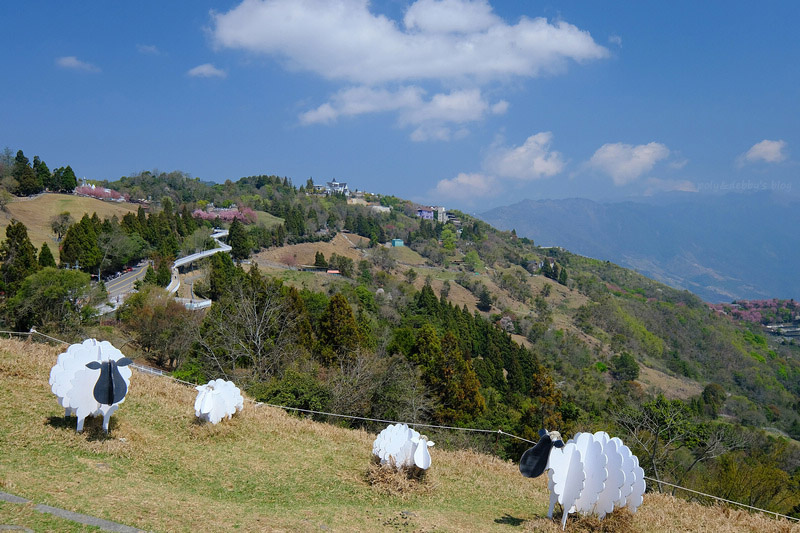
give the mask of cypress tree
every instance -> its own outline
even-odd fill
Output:
[[[14,295],[24,279],[38,270],[38,263],[35,249],[28,236],[26,227],[23,223],[13,219],[6,229],[6,238],[0,245],[0,259],[2,263],[0,270],[3,288],[9,297]]]
[[[248,236],[243,224],[235,217],[229,229],[228,242],[231,247],[231,256],[236,261],[240,261],[249,257],[251,248]]]
[[[347,299],[340,293],[336,293],[331,299],[320,320],[319,354],[323,364],[328,365],[341,361],[354,358],[356,348],[361,345],[362,335]]]
[[[47,243],[46,242],[42,244],[38,259],[38,263],[41,268],[48,267],[56,267],[56,263],[51,251]]]
[[[60,188],[61,192],[72,193],[77,186],[77,179],[72,168],[68,165],[69,166],[65,167],[61,175],[61,179]]]

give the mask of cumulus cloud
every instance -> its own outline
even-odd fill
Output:
[[[424,92],[421,88],[412,86],[393,91],[361,86],[341,90],[332,97],[330,101],[314,109],[301,114],[300,119],[303,124],[322,123],[330,123],[341,117],[355,116],[360,114],[400,110],[414,108],[422,105]]]
[[[477,199],[484,198],[496,195],[499,191],[497,181],[494,177],[478,173],[460,173],[455,178],[449,179],[443,179],[438,182],[434,191],[437,196],[452,200],[461,201],[472,203]]]
[[[553,176],[562,172],[566,165],[560,153],[551,150],[552,132],[541,132],[528,137],[521,146],[505,147],[498,145],[493,146],[483,162],[484,173],[460,173],[454,178],[440,180],[430,194],[453,201],[463,201],[470,203],[483,198],[497,195],[503,188],[504,181],[534,180]]]
[[[323,78],[351,85],[336,93],[327,101],[300,115],[300,123],[333,123],[338,117],[386,111],[397,112],[399,125],[414,128],[410,138],[417,140],[457,138],[467,133],[465,124],[508,112],[508,102],[502,99],[490,104],[479,89],[487,83],[507,81],[514,77],[533,77],[562,71],[571,62],[582,62],[608,57],[608,50],[595,42],[589,33],[563,21],[550,22],[546,19],[522,17],[515,23],[507,22],[495,14],[487,0],[418,0],[410,4],[401,21],[371,11],[369,0],[245,0],[225,13],[212,13],[211,36],[215,47],[236,49],[277,58],[287,69],[314,73]],[[371,97],[362,105],[353,99],[359,91]],[[450,93],[440,92],[425,83],[448,87]]]
[[[745,153],[740,156],[737,160],[740,166],[749,163],[763,162],[770,163],[780,163],[787,159],[787,155],[785,151],[787,144],[784,140],[779,140],[775,141],[766,139],[754,145]]]
[[[211,63],[206,63],[197,66],[189,70],[187,73],[189,76],[196,77],[211,78],[212,77],[225,78],[227,75],[225,71],[217,68]]]
[[[396,90],[360,86],[341,90],[332,97],[330,101],[300,115],[300,122],[304,124],[323,123],[331,123],[342,117],[350,117],[367,113],[386,112],[399,112],[398,122],[402,126],[412,126],[416,128],[410,137],[414,140],[448,140],[464,130],[458,127],[455,134],[451,126],[479,120],[488,114],[503,114],[509,106],[504,100],[491,105],[483,96],[480,90],[475,89],[436,94],[429,98],[421,87],[414,86],[402,87]]]
[[[589,161],[589,166],[599,170],[610,176],[615,185],[624,185],[636,180],[642,175],[652,170],[655,164],[669,155],[670,151],[665,145],[654,142],[636,146],[620,143],[609,143],[604,145],[596,151]]]
[[[73,56],[64,56],[56,59],[56,64],[61,68],[91,72],[101,72],[100,68],[90,63],[82,61]]]
[[[429,33],[472,33],[482,31],[502,23],[502,20],[492,13],[492,7],[485,1],[441,0],[419,0],[409,7],[404,18],[404,25],[410,31],[416,30]]]
[[[512,26],[493,14],[487,1],[451,0],[418,0],[407,9],[402,26],[385,16],[371,13],[368,0],[245,0],[227,13],[212,13],[212,39],[217,46],[276,56],[285,60],[291,68],[313,72],[325,78],[365,84],[405,81],[411,79],[459,79],[463,77],[494,79],[511,76],[534,76],[563,69],[569,60],[580,62],[607,57],[607,49],[597,44],[589,33],[563,21],[551,23],[543,18],[522,18]]]
[[[552,132],[541,132],[531,136],[520,146],[509,148],[496,148],[488,155],[484,164],[487,170],[496,176],[523,180],[531,180],[554,176],[562,171],[565,166],[565,162],[559,152],[550,150]]]

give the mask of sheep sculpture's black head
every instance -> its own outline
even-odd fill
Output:
[[[101,373],[94,387],[93,394],[96,401],[101,404],[110,405],[120,402],[125,396],[127,392],[127,385],[123,377],[120,375],[118,367],[130,365],[134,362],[127,357],[123,357],[118,360],[102,361],[92,361],[86,364],[87,368],[95,370],[100,369]]]
[[[519,466],[521,474],[525,477],[537,477],[543,473],[547,466],[550,453],[553,447],[560,448],[564,446],[560,433],[556,431],[549,432],[542,428],[539,432],[540,440],[535,446],[529,449],[522,455]]]

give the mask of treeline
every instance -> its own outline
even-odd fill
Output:
[[[0,186],[5,193],[20,196],[28,196],[40,193],[44,191],[71,193],[77,186],[77,179],[74,172],[70,166],[56,168],[52,172],[45,162],[36,155],[32,162],[25,156],[22,150],[17,151],[16,156],[12,158],[11,152],[7,147],[0,159]],[[3,201],[3,206],[9,201],[6,197]]]
[[[482,317],[435,295],[429,284],[414,293],[407,284],[393,280],[377,290],[371,267],[360,264],[359,284],[341,283],[332,295],[288,287],[277,280],[263,276],[254,266],[247,273],[226,254],[212,255],[206,295],[215,300],[209,312],[189,327],[194,314],[174,308],[168,314],[165,304],[148,295],[131,299],[119,313],[132,334],[157,360],[178,366],[177,376],[200,381],[221,377],[235,380],[260,401],[308,409],[326,410],[358,416],[469,425],[490,428],[501,425],[533,439],[541,425],[558,426],[562,420],[560,392],[535,354],[513,342],[509,335]],[[148,332],[154,326],[140,317],[171,314],[170,321],[159,321],[161,348],[156,350]],[[521,451],[516,443],[505,443],[509,457]],[[182,355],[173,353],[169,346],[193,346]],[[147,311],[148,301],[162,311]]]

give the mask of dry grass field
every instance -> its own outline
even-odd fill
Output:
[[[348,257],[356,262],[364,258],[362,252],[354,247],[341,232],[335,236],[330,242],[304,243],[269,249],[254,255],[251,260],[257,264],[264,261],[284,264],[289,266],[314,265],[316,251],[322,252],[328,260],[332,253]],[[352,240],[354,236],[347,236]]]
[[[5,229],[11,221],[15,219],[24,223],[28,230],[28,235],[37,250],[41,248],[42,243],[47,242],[53,253],[57,257],[57,244],[50,226],[51,217],[68,211],[77,222],[85,214],[91,215],[96,212],[100,219],[109,218],[116,214],[119,219],[129,212],[137,212],[138,204],[126,203],[107,202],[97,199],[65,194],[45,193],[33,199],[17,199],[7,206],[7,212],[0,213],[0,237],[5,238]]]
[[[522,479],[515,464],[466,451],[433,450],[433,465],[421,483],[408,485],[404,491],[390,485],[370,484],[372,433],[341,428],[286,414],[281,410],[246,403],[244,411],[216,426],[196,423],[193,413],[194,389],[170,380],[134,371],[128,396],[112,419],[110,437],[101,432],[99,420],[88,420],[85,433],[74,432],[75,418],[67,421],[48,385],[49,372],[61,349],[34,343],[0,339],[0,429],[0,490],[42,503],[153,531],[502,531],[506,532],[559,531],[561,526],[544,517],[548,500],[545,479]],[[668,532],[675,531],[742,532],[746,531],[800,533],[800,526],[725,508],[707,508],[662,495],[648,494],[638,513],[617,512],[605,521],[569,518],[566,531]],[[69,530],[69,526],[49,516],[33,512],[29,506],[0,502],[0,524],[42,530]]]

